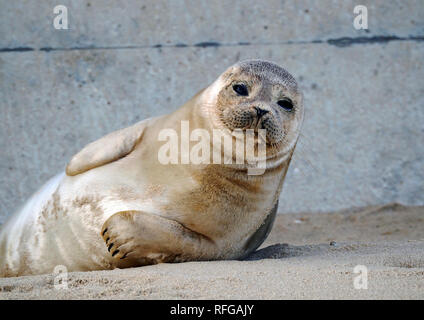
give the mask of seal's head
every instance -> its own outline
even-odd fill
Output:
[[[209,106],[213,106],[212,119],[214,126],[220,128],[226,128],[230,130],[241,129],[266,129],[266,141],[268,146],[279,151],[288,151],[294,148],[297,140],[304,113],[301,93],[297,83],[293,76],[284,69],[276,64],[262,60],[246,60],[238,63],[227,69],[206,91]]]

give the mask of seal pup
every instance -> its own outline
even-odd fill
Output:
[[[179,109],[167,115],[144,120],[129,127],[112,133],[86,146],[69,161],[65,172],[51,178],[0,230],[0,277],[50,273],[59,265],[66,267],[68,271],[82,271],[132,267],[165,262],[177,262],[198,260],[241,259],[256,249],[265,239],[271,229],[284,179],[297,141],[304,113],[302,95],[294,78],[283,68],[271,62],[260,60],[246,60],[231,66],[209,86],[201,91]],[[248,175],[251,164],[246,161],[239,163],[204,164],[160,163],[157,158],[164,145],[158,138],[165,129],[171,129],[183,136],[181,121],[188,121],[191,129],[221,130],[234,141],[233,131],[254,129],[256,142],[266,140],[265,169],[262,175]],[[260,137],[257,132],[266,129],[265,137]],[[185,157],[184,150],[177,151],[179,158]],[[215,145],[211,143],[212,154],[216,154]],[[238,154],[231,151],[231,158]]]

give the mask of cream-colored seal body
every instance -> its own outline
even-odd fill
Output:
[[[63,265],[70,271],[100,270],[143,265],[164,262],[241,258],[256,248],[264,239],[264,230],[260,232],[259,240],[253,239],[277,204],[282,185],[297,139],[303,116],[302,98],[295,81],[285,70],[271,63],[258,60],[248,60],[232,66],[213,83],[176,111],[168,115],[144,120],[130,127],[110,134],[88,145],[70,160],[66,171],[47,182],[0,230],[0,277],[52,273],[56,266]],[[198,128],[211,130],[261,127],[267,129],[267,142],[266,169],[263,175],[248,175],[247,164],[161,164],[158,160],[159,149],[165,144],[157,139],[162,129],[173,129],[181,136],[181,120],[189,122],[190,130]],[[284,98],[293,102],[294,110],[284,110],[276,103]],[[244,85],[248,92],[248,96],[235,92],[235,83]],[[259,117],[258,106],[264,111],[265,116]]]

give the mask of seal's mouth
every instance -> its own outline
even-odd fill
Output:
[[[258,132],[258,130],[262,129],[266,130],[266,127],[265,127],[271,120],[267,117],[261,117],[263,116],[256,118],[256,121],[254,121],[254,125],[253,130],[254,128],[255,132]]]
[[[230,112],[222,113],[221,120],[224,127],[232,132],[238,130],[242,130],[245,134],[247,130],[254,130],[255,141],[261,137],[268,146],[274,146],[284,139],[284,130],[282,126],[277,121],[277,119],[272,118],[272,115],[268,113],[260,116],[252,115],[251,112],[239,113],[237,111],[232,114]]]

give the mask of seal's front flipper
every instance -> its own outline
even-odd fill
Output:
[[[213,259],[217,253],[217,249],[214,243],[208,238],[187,228],[175,221],[140,211],[123,211],[113,214],[104,224],[101,231],[101,235],[105,241],[107,249],[113,258],[116,267],[132,267],[165,262],[178,262],[194,260],[206,260]]]
[[[80,152],[73,156],[66,169],[66,174],[69,176],[73,176],[103,165],[117,160],[129,154],[141,140],[147,119],[146,119],[130,127],[113,132],[85,146]]]
[[[245,247],[245,252],[242,258],[246,258],[249,254],[253,252],[265,241],[269,234],[273,226],[275,219],[278,207],[278,200],[274,207],[267,216],[264,222],[252,236],[247,240]]]

